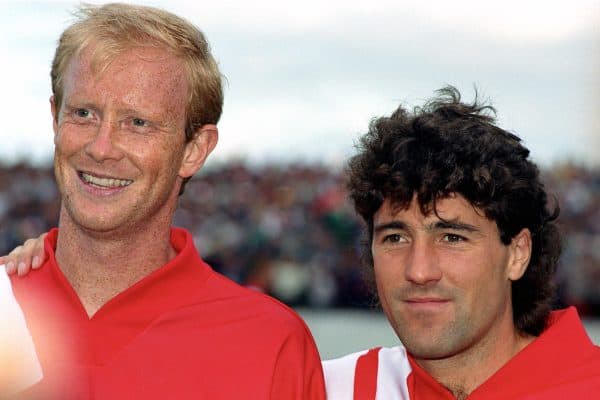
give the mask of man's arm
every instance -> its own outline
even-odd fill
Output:
[[[301,400],[305,399],[318,400],[325,400],[326,396],[323,372],[320,359],[316,345],[307,327],[302,323],[302,328],[292,333],[281,347],[274,369],[270,399],[280,399]]]
[[[44,250],[44,240],[47,234],[48,233],[44,233],[37,238],[26,240],[24,244],[17,247],[11,251],[8,255],[0,257],[0,265],[5,264],[6,272],[10,275],[16,273],[20,276],[26,275],[32,268],[35,269],[39,269],[47,257]]]

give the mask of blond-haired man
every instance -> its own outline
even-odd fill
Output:
[[[81,7],[77,21],[63,32],[57,47],[51,73],[53,94],[50,100],[53,119],[55,150],[54,167],[61,198],[59,225],[45,239],[46,260],[43,268],[24,277],[11,276],[12,290],[30,329],[44,377],[18,396],[23,398],[126,399],[319,399],[324,397],[323,379],[317,350],[306,326],[296,314],[275,300],[241,287],[219,275],[200,259],[189,232],[171,227],[173,212],[187,180],[200,169],[218,142],[217,126],[223,99],[220,73],[201,32],[182,18],[158,9],[120,4]]]

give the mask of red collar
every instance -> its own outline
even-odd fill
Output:
[[[594,348],[598,351],[597,347],[591,342],[580,320],[575,306],[566,309],[554,311],[550,314],[547,327],[542,334],[511,359],[492,376],[471,393],[469,399],[478,399],[480,395],[484,396],[492,393],[499,398],[514,395],[512,382],[521,382],[526,376],[526,386],[530,388],[541,388],[547,386],[549,381],[558,375],[558,370],[567,370],[581,367],[583,361],[587,355],[591,355]],[[441,385],[416,363],[413,357],[409,353],[409,361],[413,371],[407,380],[411,397],[422,399],[454,399],[450,391]]]
[[[192,236],[187,230],[172,227],[170,240],[177,254],[171,261],[117,295],[100,308],[89,321],[98,321],[107,318],[113,319],[118,318],[118,314],[126,315],[128,320],[132,317],[131,310],[135,312],[135,318],[138,323],[149,322],[166,311],[174,309],[183,304],[189,304],[190,299],[186,294],[195,294],[201,292],[201,288],[210,274],[210,267],[201,260],[194,244]],[[87,315],[79,299],[56,262],[55,251],[58,234],[58,228],[50,231],[45,240],[45,249],[49,257],[44,267],[38,270],[42,273],[51,274],[54,281],[63,288],[65,293],[70,299],[73,306],[79,308],[82,314]],[[150,302],[152,306],[148,306],[150,298],[154,300]]]

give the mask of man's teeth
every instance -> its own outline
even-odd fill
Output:
[[[98,186],[110,188],[127,186],[133,182],[132,180],[126,180],[110,178],[103,178],[97,177],[84,173],[80,174],[86,183],[92,184]]]

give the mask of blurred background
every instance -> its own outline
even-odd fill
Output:
[[[465,100],[472,100],[475,88],[497,108],[500,125],[520,136],[541,168],[548,191],[556,196],[561,208],[560,225],[566,240],[558,271],[559,305],[574,304],[586,318],[596,344],[600,339],[600,282],[600,50],[600,0],[483,2],[462,0],[453,2],[376,0],[369,2],[323,2],[227,1],[187,4],[177,1],[140,2],[167,9],[189,19],[205,32],[226,79],[225,106],[220,128],[220,143],[204,169],[188,184],[174,222],[191,230],[202,256],[220,272],[241,283],[268,293],[299,309],[308,322],[325,358],[377,344],[393,344],[396,340],[362,281],[359,254],[361,225],[346,200],[343,163],[353,152],[353,145],[373,117],[388,115],[399,105],[418,105],[447,83],[459,87]],[[70,23],[77,2],[30,1],[4,2],[0,2],[0,84],[5,94],[0,97],[0,254],[56,224],[59,203],[51,165],[53,146],[49,103],[50,89],[49,68],[59,33]]]
[[[363,283],[359,252],[361,225],[345,198],[343,172],[315,164],[270,164],[258,167],[232,161],[221,165],[213,163],[188,184],[175,217],[175,224],[190,229],[202,257],[218,271],[236,281],[274,296],[299,310],[311,328],[323,355],[331,357],[370,346],[395,343],[394,336],[374,302],[372,296]],[[576,305],[581,315],[590,318],[600,318],[600,232],[599,228],[600,173],[597,169],[566,164],[543,171],[548,189],[557,196],[561,207],[560,225],[565,237],[564,251],[560,261],[557,279],[560,288],[556,306]],[[59,206],[52,168],[20,164],[0,166],[0,253],[4,254],[27,238],[33,237],[55,225]],[[590,333],[600,344],[600,322],[598,322]]]

